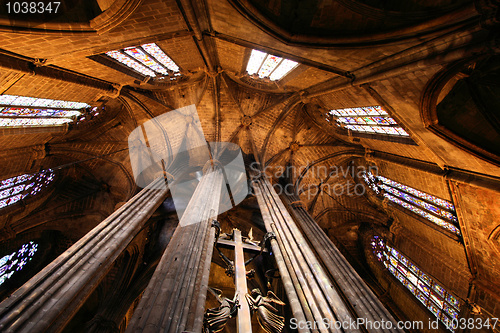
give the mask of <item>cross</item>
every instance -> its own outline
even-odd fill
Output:
[[[256,245],[250,242],[244,242],[240,230],[234,228],[232,234],[224,234],[217,238],[216,248],[219,247],[234,248],[234,263],[232,262],[219,251],[223,260],[229,265],[229,270],[233,270],[235,281],[235,288],[240,298],[237,320],[237,333],[252,333],[251,316],[250,308],[245,296],[248,293],[246,264],[248,264],[253,258],[245,262],[244,255],[244,251],[251,251],[259,253],[266,252],[268,251],[264,248]]]

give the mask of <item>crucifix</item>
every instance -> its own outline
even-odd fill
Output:
[[[251,319],[252,315],[250,306],[246,300],[246,296],[248,292],[247,277],[254,274],[253,270],[247,273],[246,267],[250,262],[263,252],[268,252],[265,248],[265,240],[261,247],[252,242],[248,237],[243,237],[240,230],[234,228],[231,234],[220,234],[219,224],[214,221],[214,225],[217,229],[216,234],[216,241],[215,246],[219,253],[222,259],[227,264],[226,274],[234,277],[235,285],[235,293],[239,298],[238,302],[237,321],[237,332],[242,333],[252,333]],[[234,260],[232,261],[220,251],[219,247],[230,248],[234,250]],[[246,261],[244,257],[244,251],[256,253],[253,257]]]

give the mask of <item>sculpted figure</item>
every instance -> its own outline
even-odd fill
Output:
[[[211,309],[207,309],[204,316],[204,324],[203,333],[212,333],[221,332],[224,328],[227,321],[235,316],[237,312],[239,304],[238,294],[237,292],[232,300],[222,296],[222,291],[218,289],[212,288],[209,287],[209,291],[215,296],[220,305],[219,307]]]
[[[260,289],[253,289],[251,295],[247,294],[246,297],[250,307],[252,311],[252,313],[257,312],[257,319],[260,325],[266,332],[271,333],[281,333],[284,326],[284,317],[277,315],[278,310],[271,304],[285,305],[272,291],[268,291],[267,296],[262,296]]]

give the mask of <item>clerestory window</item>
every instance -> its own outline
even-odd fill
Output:
[[[454,205],[448,201],[418,190],[387,178],[380,175],[374,176],[370,171],[363,173],[362,177],[367,184],[376,194],[384,196],[389,200],[423,217],[437,225],[457,235],[461,235],[458,225],[458,220],[456,214]]]
[[[86,103],[69,101],[48,99],[33,97],[10,95],[0,95],[0,127],[19,127],[42,126],[56,126],[73,123],[83,114],[89,113],[91,106]]]
[[[249,75],[254,76],[261,78],[267,78],[273,81],[280,80],[298,66],[298,63],[294,61],[280,57],[263,52],[254,49],[251,53],[247,66],[246,70]]]
[[[28,262],[31,261],[38,248],[38,244],[31,241],[21,246],[21,247],[18,251],[14,251],[13,253],[3,256],[0,260],[0,285],[1,285],[15,274],[23,269]]]
[[[38,194],[39,192],[54,180],[55,174],[52,169],[47,169],[34,174],[25,174],[0,181],[0,209],[16,203],[22,199]]]
[[[383,134],[396,136],[409,137],[409,134],[391,117],[388,114],[381,106],[369,106],[365,107],[360,107],[340,109],[331,110],[327,113],[326,120],[342,128],[356,132],[372,134]]]
[[[373,252],[377,258],[389,271],[393,275],[435,316],[453,333],[454,322],[458,323],[461,302],[434,279],[424,272],[401,252],[386,243],[382,237],[377,236],[373,236],[371,243]]]

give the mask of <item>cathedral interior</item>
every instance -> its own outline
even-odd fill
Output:
[[[405,332],[500,332],[500,223],[500,13],[498,0],[93,0],[42,1],[32,2],[3,1],[0,13],[0,332]],[[311,324],[324,318],[340,322],[346,318],[425,323],[422,327],[383,329],[366,323],[357,328],[320,328],[294,325],[299,319]],[[185,148],[185,165],[173,158],[131,152],[139,141],[145,151],[161,154]],[[245,168],[235,176],[230,161],[240,161]],[[215,150],[215,143],[230,144]]]

